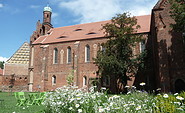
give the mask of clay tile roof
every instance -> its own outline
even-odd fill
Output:
[[[102,25],[112,22],[109,20],[107,21],[103,21],[90,23],[75,25],[63,27],[55,28],[53,28],[48,32],[49,33],[43,36],[41,36],[36,40],[31,44],[45,44],[61,42],[72,41],[84,40],[89,39],[100,38],[104,37],[104,33],[102,29]],[[150,15],[147,15],[143,16],[136,16],[138,25],[142,26],[141,27],[137,32],[138,33],[145,33],[150,31],[150,21],[151,17]]]
[[[6,63],[11,64],[28,64],[29,62],[29,54],[30,48],[29,47],[29,43],[25,42],[11,57],[12,58],[8,59]]]

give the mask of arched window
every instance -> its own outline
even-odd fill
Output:
[[[146,48],[145,40],[143,40],[139,43],[140,47],[140,53],[144,52],[144,51]]]
[[[89,62],[90,60],[90,46],[88,45],[86,45],[85,50],[85,62]]]
[[[54,74],[52,77],[52,85],[56,85],[56,76]]]
[[[71,63],[71,47],[68,47],[67,50],[67,63]]]
[[[87,84],[87,77],[85,75],[83,78],[83,86],[86,86]]]
[[[53,58],[53,63],[56,64],[58,63],[58,49],[56,48],[54,49]]]

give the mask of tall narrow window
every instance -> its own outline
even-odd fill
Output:
[[[52,77],[52,85],[56,85],[56,76],[54,74]]]
[[[86,45],[85,50],[85,62],[89,62],[90,60],[90,46],[88,45]]]
[[[87,84],[87,77],[85,75],[83,78],[83,86],[86,86]]]
[[[54,53],[53,58],[53,63],[56,64],[58,63],[58,49],[56,48],[55,47],[54,51],[53,55]]]
[[[145,40],[142,40],[140,43],[140,53],[144,52],[145,48],[146,48],[145,44]]]
[[[68,47],[67,50],[67,63],[71,63],[71,47]]]

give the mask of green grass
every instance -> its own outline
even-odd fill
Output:
[[[41,105],[41,106],[36,105],[28,106],[16,106],[16,102],[17,103],[15,98],[13,94],[13,93],[4,92],[0,92],[0,99],[2,99],[5,101],[2,103],[0,103],[0,113],[41,113],[41,110],[42,112],[45,108],[45,107]],[[28,93],[24,93],[26,94],[26,98],[28,98]]]

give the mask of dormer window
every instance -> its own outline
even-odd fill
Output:
[[[97,34],[97,33],[94,32],[90,32],[85,35]]]
[[[81,31],[83,29],[79,28],[77,29],[73,30],[75,31]]]
[[[67,38],[67,36],[59,36],[61,37],[57,37],[56,39]]]

